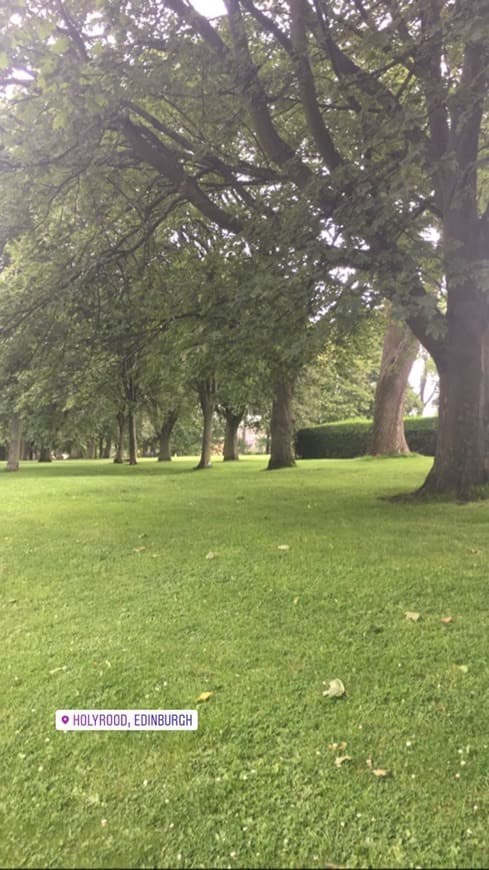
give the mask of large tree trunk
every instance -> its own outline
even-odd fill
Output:
[[[178,417],[178,414],[176,410],[170,410],[167,414],[158,434],[159,449],[158,460],[159,462],[166,461],[171,461],[171,453],[170,440],[172,432]]]
[[[52,461],[51,454],[51,447],[41,446],[39,454],[39,462],[50,462]]]
[[[22,434],[22,417],[18,414],[14,414],[11,419],[10,432],[10,438],[8,448],[6,471],[17,471],[19,468]]]
[[[268,465],[269,470],[295,466],[295,457],[293,445],[294,430],[292,412],[292,403],[295,381],[291,379],[278,379],[274,385],[274,393],[272,407],[270,430],[270,457]]]
[[[203,416],[203,422],[202,443],[200,460],[196,468],[199,469],[207,469],[211,467],[212,429],[213,416],[216,406],[216,385],[214,375],[198,383],[198,394]]]
[[[489,478],[489,351],[488,344],[486,302],[476,298],[477,294],[473,292],[459,295],[460,309],[456,317],[449,308],[448,323],[448,332],[444,356],[437,361],[440,380],[439,422],[435,462],[420,492],[424,494],[451,494],[462,500],[470,499],[474,493],[474,488],[486,483]]]
[[[116,417],[117,423],[117,435],[116,450],[113,462],[117,464],[122,464],[124,460],[124,442],[126,418],[123,412],[119,412]]]
[[[96,458],[96,439],[94,438],[90,438],[88,442],[87,449],[87,459],[91,459],[92,460]]]
[[[108,459],[110,458],[112,444],[112,440],[109,436],[105,441],[103,448],[103,449],[100,454],[101,458]]]
[[[129,465],[137,465],[137,439],[136,416],[132,409],[128,414],[129,447]]]
[[[375,397],[373,430],[368,451],[371,455],[406,454],[410,452],[405,436],[404,427],[404,404],[409,375],[419,349],[419,343],[408,326],[391,320],[388,324],[385,334],[381,364]]]
[[[245,413],[244,409],[236,413],[224,406],[223,411],[225,418],[226,425],[223,452],[223,461],[235,461],[239,460],[238,440],[238,429]]]

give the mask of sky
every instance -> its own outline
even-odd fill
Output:
[[[224,13],[225,11],[224,3],[220,0],[191,0],[192,4],[197,11],[209,18],[211,18]]]

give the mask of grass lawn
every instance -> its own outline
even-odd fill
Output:
[[[103,462],[24,463],[19,473],[0,475],[0,558],[2,633],[1,819],[0,864],[5,867],[189,868],[464,867],[489,867],[488,797],[489,705],[487,651],[488,624],[489,502],[464,505],[393,503],[381,497],[413,489],[421,483],[431,461],[425,458],[301,462],[297,469],[264,473],[265,459],[249,458],[196,474],[192,461],[179,459],[166,466],[147,459],[134,468]],[[193,708],[204,690],[214,694],[200,706],[198,732],[55,732],[56,708]],[[322,694],[334,677],[343,680],[347,695],[333,700]],[[417,623],[405,618],[406,610],[421,614]]]

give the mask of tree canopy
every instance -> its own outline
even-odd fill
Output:
[[[465,498],[486,479],[487,381],[486,374],[488,207],[484,154],[486,146],[489,3],[479,0],[468,8],[459,1],[290,0],[284,3],[225,0],[226,13],[211,21],[185,0],[133,0],[129,3],[47,0],[41,4],[16,1],[1,12],[0,76],[6,96],[1,113],[3,202],[14,204],[2,232],[6,237],[33,232],[38,249],[42,232],[59,239],[57,262],[71,283],[83,274],[85,285],[93,265],[144,247],[171,215],[183,216],[230,241],[239,238],[254,262],[270,258],[269,300],[281,285],[290,311],[298,312],[296,336],[312,322],[349,318],[386,297],[435,359],[440,375],[440,434],[434,467],[425,489],[455,492]],[[23,203],[16,204],[13,189],[23,190]],[[100,227],[111,227],[109,242]]]

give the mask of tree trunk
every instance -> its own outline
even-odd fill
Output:
[[[137,439],[136,416],[132,410],[128,414],[129,447],[129,465],[137,465]]]
[[[52,461],[51,456],[51,448],[49,447],[41,446],[39,454],[39,462],[50,462]]]
[[[471,317],[466,315],[471,299],[465,297],[465,317],[449,317],[448,332],[444,358],[437,361],[440,380],[439,422],[436,451],[434,464],[419,493],[426,494],[451,494],[463,501],[473,497],[475,487],[486,483],[489,479],[489,336],[485,330],[486,317],[483,307],[475,303]]]
[[[108,459],[110,458],[112,444],[112,440],[109,436],[105,441],[103,448],[101,452],[101,458]]]
[[[158,434],[159,447],[158,462],[171,461],[171,457],[170,438],[178,416],[177,411],[173,410],[167,413],[165,420]]]
[[[268,465],[268,470],[295,466],[295,457],[293,445],[294,430],[292,414],[292,398],[295,384],[294,380],[280,380],[275,381],[270,428],[270,457]]]
[[[243,410],[234,413],[229,409],[224,406],[223,411],[226,423],[223,453],[223,461],[239,461],[238,438],[238,432],[239,426],[243,418],[245,411]]]
[[[214,376],[213,375],[199,383],[198,388],[199,401],[201,406],[203,417],[203,424],[202,443],[200,460],[196,468],[199,469],[207,469],[211,467],[212,432],[213,415],[216,407],[216,385]]]
[[[104,444],[104,440],[102,436],[100,436],[98,440],[98,447],[97,454],[98,458],[102,458],[103,454]]]
[[[114,463],[119,464],[123,463],[124,459],[124,442],[126,419],[123,412],[119,412],[116,417],[117,423],[117,435],[116,452],[114,458]]]
[[[388,324],[385,335],[380,371],[375,396],[373,430],[369,446],[368,453],[373,455],[406,454],[410,452],[405,436],[404,427],[404,408],[405,394],[411,369],[419,349],[419,343],[408,326],[391,320]]]
[[[18,471],[19,467],[22,433],[22,419],[20,415],[16,413],[11,417],[10,438],[8,448],[8,453],[6,469],[8,471]]]
[[[87,459],[91,459],[92,460],[96,458],[96,442],[95,438],[90,438],[87,447]]]

